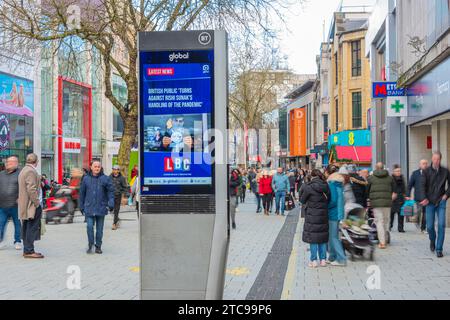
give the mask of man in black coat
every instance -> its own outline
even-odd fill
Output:
[[[357,168],[353,165],[351,165],[347,167],[349,172],[350,182],[355,199],[356,203],[360,205],[364,208],[367,208],[367,186],[368,184],[366,180],[357,173]]]
[[[329,238],[328,211],[328,204],[330,197],[330,192],[329,187],[320,171],[315,169],[311,172],[312,181],[304,185],[303,184],[300,200],[301,204],[306,206],[305,221],[302,239],[306,243],[310,243],[310,267],[317,267],[317,255],[319,255],[320,263],[322,266],[326,266],[326,249]]]
[[[393,227],[395,215],[398,214],[398,230],[400,233],[404,233],[404,216],[401,215],[401,209],[405,201],[406,185],[403,176],[401,172],[401,168],[399,165],[395,165],[394,168],[392,178],[393,176],[393,191],[396,195],[393,201],[391,209],[390,224],[390,232]]]
[[[113,171],[111,175],[112,182],[114,187],[114,219],[113,223],[112,230],[117,230],[119,223],[119,214],[122,200],[122,196],[129,197],[129,187],[125,178],[120,171],[120,166],[114,164]]]
[[[414,194],[413,199],[419,203],[418,208],[419,212],[419,216],[418,223],[422,232],[426,231],[426,219],[425,208],[419,204],[426,198],[425,191],[423,188],[424,180],[423,182],[425,171],[428,167],[428,160],[421,160],[419,169],[413,172],[410,178],[407,189],[407,196],[406,200],[411,200],[411,194],[413,187],[414,189]]]
[[[442,259],[443,255],[443,248],[445,236],[446,220],[446,205],[447,201],[450,196],[450,173],[448,169],[441,166],[442,154],[438,151],[434,151],[432,158],[432,165],[425,170],[425,178],[422,183],[426,198],[421,203],[421,205],[426,206],[426,213],[427,229],[430,241],[430,249],[432,252],[436,251],[437,257]],[[437,237],[436,239],[435,221],[436,215],[438,218],[438,228]]]

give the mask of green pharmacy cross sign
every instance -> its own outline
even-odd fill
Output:
[[[400,113],[401,109],[404,109],[404,104],[401,104],[399,100],[396,100],[395,104],[391,105],[391,109],[395,109],[396,114],[397,113]]]
[[[387,112],[387,116],[390,117],[407,117],[407,112],[408,108],[407,106],[408,98],[406,97],[388,97],[387,100],[387,107],[388,105]]]

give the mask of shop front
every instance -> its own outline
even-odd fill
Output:
[[[70,177],[70,173],[73,168],[88,169],[92,158],[92,86],[63,77],[58,77],[58,138],[57,142],[58,146],[57,163],[57,180],[61,184],[64,178]]]
[[[361,168],[371,168],[372,157],[371,130],[351,130],[349,131],[345,131],[339,132],[330,136],[328,144],[329,154],[329,163],[339,164],[354,164]]]
[[[0,171],[3,167],[3,164],[7,157],[14,155],[18,157],[21,167],[25,164],[26,155],[33,152],[33,129],[34,107],[34,82],[30,80],[5,73],[0,72]]]

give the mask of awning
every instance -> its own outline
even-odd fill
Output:
[[[372,147],[367,147],[347,146],[349,147],[335,146],[338,160],[337,158],[336,161],[343,160],[351,160],[355,162],[362,163],[370,163],[372,160]]]

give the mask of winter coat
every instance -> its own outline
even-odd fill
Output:
[[[18,211],[19,219],[22,220],[34,219],[37,208],[41,205],[40,200],[40,196],[41,191],[40,186],[40,176],[36,170],[31,164],[27,164],[21,171],[18,177],[19,190],[18,205]]]
[[[368,183],[361,177],[356,174],[350,174],[350,182],[357,205],[358,204],[365,208],[367,207],[367,187]]]
[[[10,173],[5,170],[0,172],[0,208],[10,208],[17,207],[18,203],[17,203],[19,196],[19,184],[18,180],[19,180],[20,169],[16,169],[16,170]]]
[[[258,189],[257,174],[254,172],[250,172],[248,175],[248,180],[250,184],[251,191],[254,193],[258,193]]]
[[[81,212],[86,216],[105,216],[108,212],[108,208],[111,212],[114,207],[114,188],[111,177],[104,175],[102,171],[98,176],[94,176],[91,172],[83,178],[80,187],[79,204]]]
[[[125,177],[120,173],[119,172],[118,176],[114,176],[113,174],[110,175],[114,188],[114,195],[116,198],[121,196],[124,195],[127,197],[129,196],[129,187],[127,184]]]
[[[268,176],[269,177],[261,177],[259,181],[259,193],[264,195],[265,194],[272,194],[273,190],[272,189],[272,177]]]
[[[405,202],[406,185],[403,176],[397,177],[393,176],[394,185],[393,186],[393,192],[397,194],[397,198],[393,201],[392,206],[392,211],[396,212],[400,212],[401,208]]]
[[[330,221],[339,221],[343,220],[345,215],[344,208],[344,199],[343,186],[345,179],[339,173],[335,173],[329,176],[328,181],[330,192],[330,200],[328,206],[328,216]]]
[[[436,170],[431,166],[425,170],[425,178],[422,183],[425,191],[426,198],[431,204],[438,205],[444,195],[447,195],[450,199],[450,173],[448,169],[441,167],[437,170]],[[448,185],[446,188],[446,183]]]
[[[419,169],[419,170],[414,171],[411,176],[408,184],[407,193],[407,197],[411,197],[411,192],[414,187],[414,200],[420,202],[421,202],[426,199],[425,189],[424,188],[425,170],[423,170]]]
[[[300,201],[302,204],[306,204],[304,229],[302,238],[304,243],[315,244],[320,244],[327,243],[329,238],[328,207],[330,196],[330,191],[327,183],[319,178],[314,177],[311,182],[303,185]]]
[[[230,178],[229,184],[229,188],[230,196],[237,196],[238,194],[238,188],[240,185],[241,184],[240,179],[238,175],[234,175],[232,174]]]
[[[296,177],[294,175],[290,175],[292,176],[289,176],[288,180],[289,178],[289,181],[290,189],[294,189],[295,187],[296,181]]]
[[[288,177],[283,173],[284,174],[278,174],[278,173],[274,175],[272,179],[272,188],[274,192],[289,192],[290,190],[290,186]]]
[[[391,208],[392,204],[393,182],[393,178],[389,174],[388,170],[375,170],[372,176],[369,177],[368,182],[368,194],[371,204],[372,208]]]

